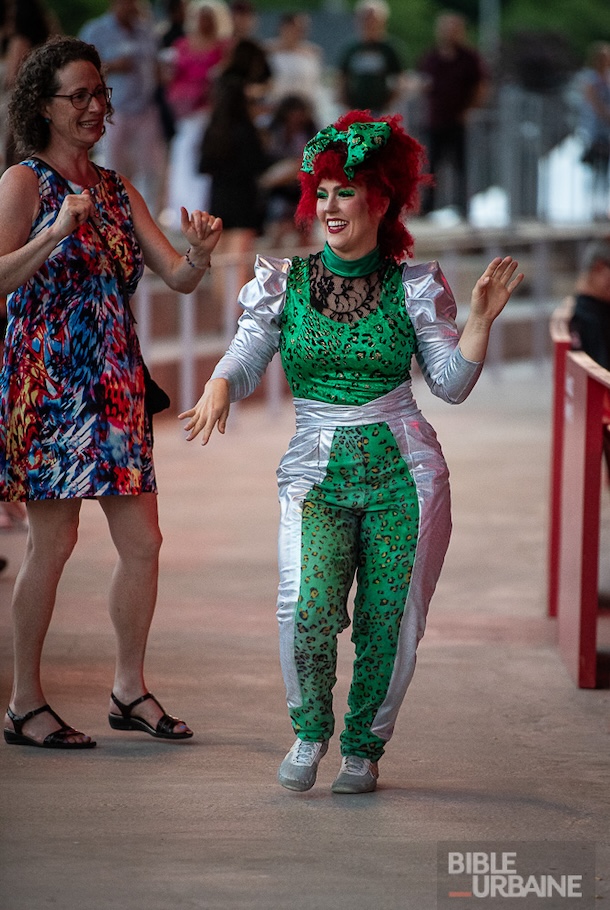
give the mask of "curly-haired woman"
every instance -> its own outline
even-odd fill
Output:
[[[298,738],[279,767],[279,783],[292,790],[309,790],[334,730],[332,692],[335,681],[337,635],[351,623],[346,604],[354,576],[357,582],[352,621],[355,658],[341,745],[342,765],[331,789],[336,793],[362,793],[376,789],[379,760],[390,737],[415,666],[416,650],[449,541],[451,526],[448,471],[435,434],[418,409],[412,394],[410,371],[414,356],[432,392],[452,404],[465,400],[480,374],[493,322],[522,278],[512,257],[493,259],[473,289],[469,316],[461,335],[456,328],[454,299],[437,263],[405,264],[412,242],[402,217],[416,208],[422,174],[423,148],[403,131],[398,117],[375,119],[367,112],[355,110],[317,134],[305,147],[298,219],[309,224],[316,216],[327,240],[323,250],[306,258],[257,260],[255,278],[243,288],[239,299],[244,309],[236,335],[194,408],[184,413],[189,440],[201,432],[204,445],[215,426],[224,433],[230,403],[251,393],[275,352],[279,350],[296,406],[296,432],[278,470],[281,511],[279,543],[279,596],[280,653],[291,723]]]
[[[0,181],[0,294],[7,294],[8,322],[0,384],[0,501],[26,501],[28,520],[27,550],[14,587],[14,685],[3,728],[6,743],[51,748],[89,748],[96,742],[63,722],[45,701],[40,674],[41,655],[62,571],[75,545],[82,499],[97,499],[103,509],[119,556],[110,591],[110,610],[117,637],[117,660],[109,717],[111,728],[140,731],[168,739],[185,739],[193,735],[185,723],[167,714],[145,687],[143,668],[147,638],[155,606],[160,540],[150,417],[145,406],[144,368],[129,302],[146,264],[175,291],[192,292],[209,266],[210,256],[220,234],[221,222],[205,212],[182,209],[182,230],[191,248],[180,256],[157,227],[139,192],[116,172],[94,166],[88,153],[100,138],[113,109],[96,48],[75,38],[53,38],[27,56],[18,74],[9,107],[12,130],[24,160],[5,171]]]

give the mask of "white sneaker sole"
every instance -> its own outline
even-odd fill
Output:
[[[373,792],[377,786],[377,778],[367,776],[365,779],[358,777],[351,778],[350,780],[337,778],[331,786],[332,792],[338,794],[357,794]]]

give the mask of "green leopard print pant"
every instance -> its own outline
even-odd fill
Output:
[[[376,760],[384,753],[384,742],[371,731],[371,725],[387,691],[394,666],[398,638],[417,546],[419,511],[414,481],[385,422],[361,427],[342,427],[335,430],[325,476],[306,493],[302,506],[300,550],[301,576],[294,626],[294,658],[303,703],[289,708],[294,731],[305,741],[327,741],[334,732],[332,692],[336,679],[337,635],[350,625],[347,603],[354,576],[357,582],[353,611],[352,640],[356,649],[344,731],[341,735],[341,752]]]

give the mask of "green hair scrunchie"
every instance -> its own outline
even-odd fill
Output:
[[[377,122],[352,123],[346,131],[339,131],[332,126],[328,126],[320,131],[305,145],[301,170],[307,173],[314,173],[314,162],[317,155],[336,142],[344,143],[347,148],[347,157],[343,168],[348,179],[353,179],[355,168],[362,163],[369,154],[378,150],[386,144],[391,134],[391,126],[386,122]]]

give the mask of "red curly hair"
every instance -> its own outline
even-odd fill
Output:
[[[344,131],[353,123],[386,121],[393,131],[386,144],[371,154],[357,168],[351,182],[343,170],[348,151],[342,142],[334,143],[315,157],[313,173],[300,172],[301,196],[295,215],[297,225],[310,228],[316,216],[317,190],[321,179],[335,180],[345,185],[352,183],[366,188],[370,211],[381,211],[389,199],[389,204],[379,226],[378,243],[383,256],[399,262],[412,255],[413,238],[403,221],[407,214],[418,210],[420,186],[428,183],[431,177],[425,172],[426,156],[424,147],[404,131],[400,114],[376,118],[368,111],[353,110],[343,115],[332,125],[339,131]]]

